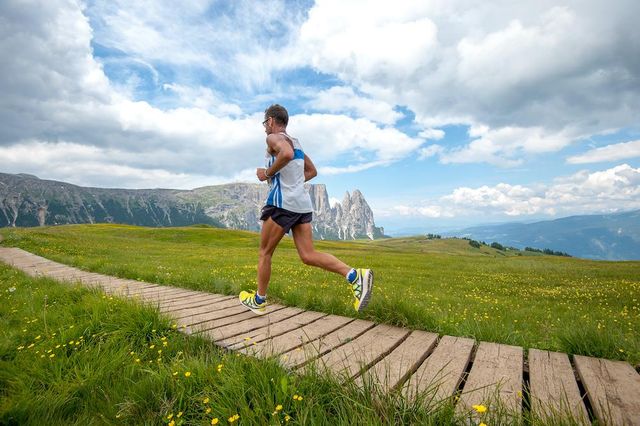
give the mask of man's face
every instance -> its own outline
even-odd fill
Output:
[[[273,117],[266,117],[262,124],[264,124],[263,125],[265,129],[265,133],[268,135],[272,133],[272,128],[274,120]]]

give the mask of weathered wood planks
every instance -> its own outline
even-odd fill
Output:
[[[531,409],[535,417],[542,420],[552,420],[562,413],[570,413],[574,421],[578,424],[584,425],[591,424],[586,408],[581,396],[569,358],[566,354],[535,349],[530,349],[528,354]]]
[[[607,425],[627,425],[631,426],[640,425],[640,376],[627,362],[608,360],[576,355],[574,359],[577,371],[589,397],[593,409],[598,420]]]

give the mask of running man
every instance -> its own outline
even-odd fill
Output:
[[[353,304],[356,311],[360,312],[368,305],[373,285],[373,272],[368,269],[354,269],[330,254],[316,251],[313,245],[311,220],[313,211],[311,199],[303,184],[317,175],[316,169],[310,158],[303,151],[299,141],[286,133],[286,127],[288,123],[288,111],[282,106],[275,104],[265,110],[263,125],[265,128],[267,149],[265,161],[266,168],[258,168],[256,174],[260,181],[268,181],[270,190],[260,218],[262,223],[257,276],[257,293],[242,291],[239,296],[240,302],[260,316],[266,312],[268,286],[270,281],[272,257],[277,246],[285,234],[291,230],[296,248],[303,263],[330,271],[344,276],[351,285],[355,300]]]

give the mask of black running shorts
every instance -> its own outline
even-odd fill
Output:
[[[260,220],[264,221],[270,218],[284,229],[284,233],[288,233],[290,229],[298,224],[309,223],[312,221],[312,213],[297,213],[284,209],[269,205],[263,207]]]

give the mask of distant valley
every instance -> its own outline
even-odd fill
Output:
[[[590,215],[574,216],[553,220],[526,224],[520,223],[511,223],[471,227],[457,231],[443,233],[443,236],[451,236],[464,237],[488,243],[497,242],[505,246],[511,246],[520,249],[527,247],[565,252],[575,257],[606,260],[640,260],[640,210],[628,212],[602,215]]]

